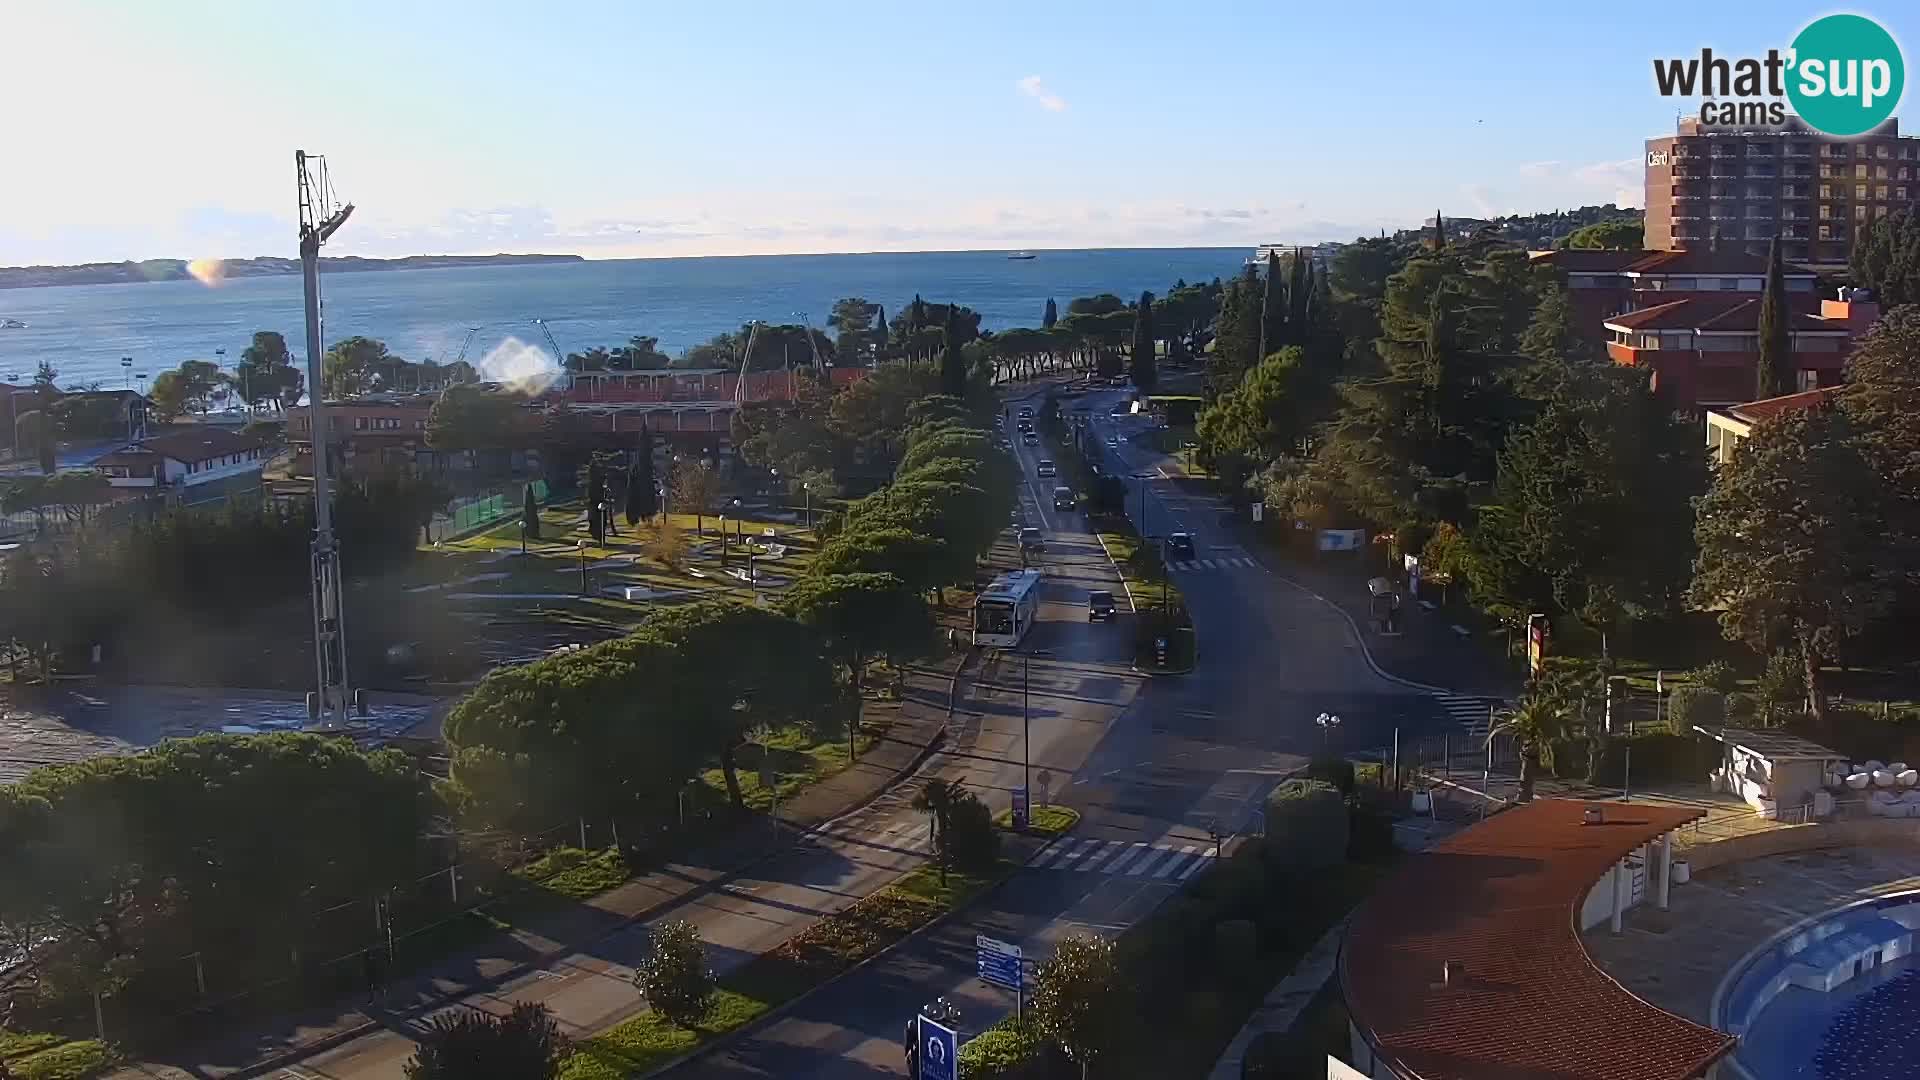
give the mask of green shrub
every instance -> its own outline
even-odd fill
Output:
[[[1738,678],[1731,665],[1724,660],[1714,659],[1688,673],[1688,678],[1696,685],[1725,695],[1734,691],[1738,684]]]
[[[949,850],[955,866],[964,870],[983,870],[991,868],[998,859],[1001,835],[993,825],[992,816],[987,806],[970,792],[962,792],[955,800],[949,819]]]
[[[1614,737],[1607,740],[1595,782],[1604,786],[1621,787],[1629,783],[1636,788],[1648,785],[1703,780],[1717,758],[1711,742],[1697,735],[1684,735],[1668,732],[1645,732],[1629,737]],[[1629,748],[1631,752],[1631,774],[1627,769]]]
[[[1804,668],[1799,655],[1785,650],[1779,650],[1769,657],[1765,668],[1757,682],[1756,704],[1772,724],[1783,723],[1805,700]]]
[[[1318,756],[1311,761],[1306,774],[1308,778],[1323,781],[1336,787],[1343,796],[1351,796],[1355,790],[1356,776],[1354,764],[1345,758],[1330,756]]]
[[[1361,860],[1380,858],[1390,854],[1395,850],[1394,815],[1386,809],[1366,806],[1355,806],[1350,810],[1347,854],[1350,859]]]
[[[696,927],[686,920],[668,920],[652,927],[650,953],[634,970],[632,982],[645,996],[653,1011],[681,1027],[690,1027],[708,1012],[715,989],[715,977],[707,963],[704,946]]]
[[[1274,864],[1288,870],[1313,870],[1338,865],[1347,855],[1349,824],[1346,803],[1338,789],[1325,781],[1296,779],[1282,782],[1269,796],[1265,807],[1267,850]]]
[[[1702,687],[1683,684],[1674,688],[1669,697],[1669,723],[1671,731],[1676,734],[1691,734],[1694,725],[1716,725],[1724,723],[1727,713],[1726,697],[1720,692]]]
[[[1234,919],[1218,923],[1213,929],[1213,949],[1215,970],[1233,981],[1244,984],[1256,974],[1259,945],[1256,927],[1252,920]]]
[[[960,1074],[972,1080],[1019,1080],[1042,1077],[1047,1064],[1049,1043],[1034,1024],[1018,1022],[1009,1017],[961,1045],[959,1056]]]

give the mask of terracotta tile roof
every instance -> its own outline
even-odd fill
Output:
[[[1642,250],[1618,249],[1575,249],[1567,248],[1532,255],[1533,262],[1543,262],[1570,273],[1618,273],[1653,253]]]
[[[1727,407],[1723,411],[1737,419],[1750,424],[1785,413],[1819,407],[1833,400],[1842,387],[1834,386],[1800,392]]]
[[[1611,316],[1604,322],[1608,327],[1632,330],[1697,330],[1757,333],[1761,300],[1753,296],[1726,296],[1722,297],[1689,297]],[[1827,332],[1841,334],[1849,332],[1847,326],[1839,320],[1827,320],[1806,314],[1790,313],[1791,328],[1795,332]]]
[[[1611,865],[1645,842],[1704,813],[1684,807],[1546,799],[1505,811],[1414,857],[1355,914],[1342,950],[1340,974],[1351,1016],[1381,1058],[1406,1076],[1427,1080],[1687,1080],[1699,1076],[1734,1044],[1734,1037],[1665,1012],[1625,990],[1590,960],[1574,924],[1586,895]],[[1437,985],[1447,960],[1465,965],[1458,985],[1442,989]],[[1605,824],[1583,825],[1583,812],[1600,806]]]

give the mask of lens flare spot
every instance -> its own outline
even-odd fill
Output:
[[[186,269],[194,278],[207,287],[217,287],[225,282],[224,261],[219,259],[203,258],[190,261]]]
[[[558,378],[562,370],[558,360],[539,347],[509,336],[486,354],[476,366],[481,380],[497,382],[528,396],[544,393]]]

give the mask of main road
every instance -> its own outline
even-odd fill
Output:
[[[1029,960],[1044,960],[1060,936],[1077,931],[1113,936],[1149,913],[1215,856],[1211,835],[1256,829],[1264,797],[1281,778],[1306,762],[1324,736],[1313,719],[1324,711],[1341,716],[1341,746],[1378,745],[1398,726],[1410,733],[1447,723],[1428,692],[1382,676],[1367,658],[1356,627],[1327,602],[1277,577],[1232,537],[1210,502],[1187,499],[1174,489],[1165,457],[1136,440],[1146,420],[1109,414],[1126,395],[1108,390],[1062,399],[1067,410],[1085,410],[1106,447],[1105,456],[1129,475],[1128,513],[1153,536],[1186,530],[1199,546],[1191,569],[1176,576],[1199,632],[1199,659],[1192,675],[1159,679],[1135,691],[1127,598],[1116,624],[1088,624],[1085,594],[1096,587],[1124,595],[1114,566],[1080,514],[1054,511],[1049,494],[1058,480],[1037,475],[1048,449],[1014,444],[1026,480],[1022,514],[1046,533],[1047,584],[1040,620],[1023,649],[1049,651],[1051,657],[990,659],[961,710],[989,726],[1021,709],[1023,671],[1030,667],[1033,726],[1048,739],[1035,796],[1072,806],[1084,815],[1079,827],[967,910],[815,993],[763,1028],[678,1070],[680,1076],[852,1078],[902,1075],[904,1025],[922,1003],[943,995],[960,1008],[964,1038],[1012,1010],[1013,997],[974,978],[977,934],[1020,944]],[[1040,387],[1011,395],[1010,409],[1037,403]],[[1018,772],[1003,768],[991,774],[1007,785]],[[1144,607],[1157,594],[1149,587],[1134,598]]]

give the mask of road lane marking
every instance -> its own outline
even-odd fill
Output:
[[[1200,857],[1182,869],[1174,878],[1178,881],[1185,881],[1202,868],[1208,865],[1217,858],[1217,848],[1209,847]]]
[[[1030,865],[1036,869],[1049,869],[1059,862],[1064,855],[1075,845],[1073,840],[1062,840],[1046,850]]]
[[[1096,839],[1087,839],[1076,846],[1075,850],[1064,859],[1059,866],[1063,869],[1080,869],[1067,865],[1075,862],[1100,847],[1103,842]]]
[[[1120,851],[1126,850],[1126,842],[1117,842],[1109,841],[1104,843],[1100,851],[1091,857],[1078,868],[1083,871],[1090,871],[1098,864]]]
[[[1152,855],[1137,862],[1127,871],[1127,876],[1132,877],[1146,876],[1151,868],[1158,864],[1167,855],[1178,854],[1172,848],[1153,847]]]

